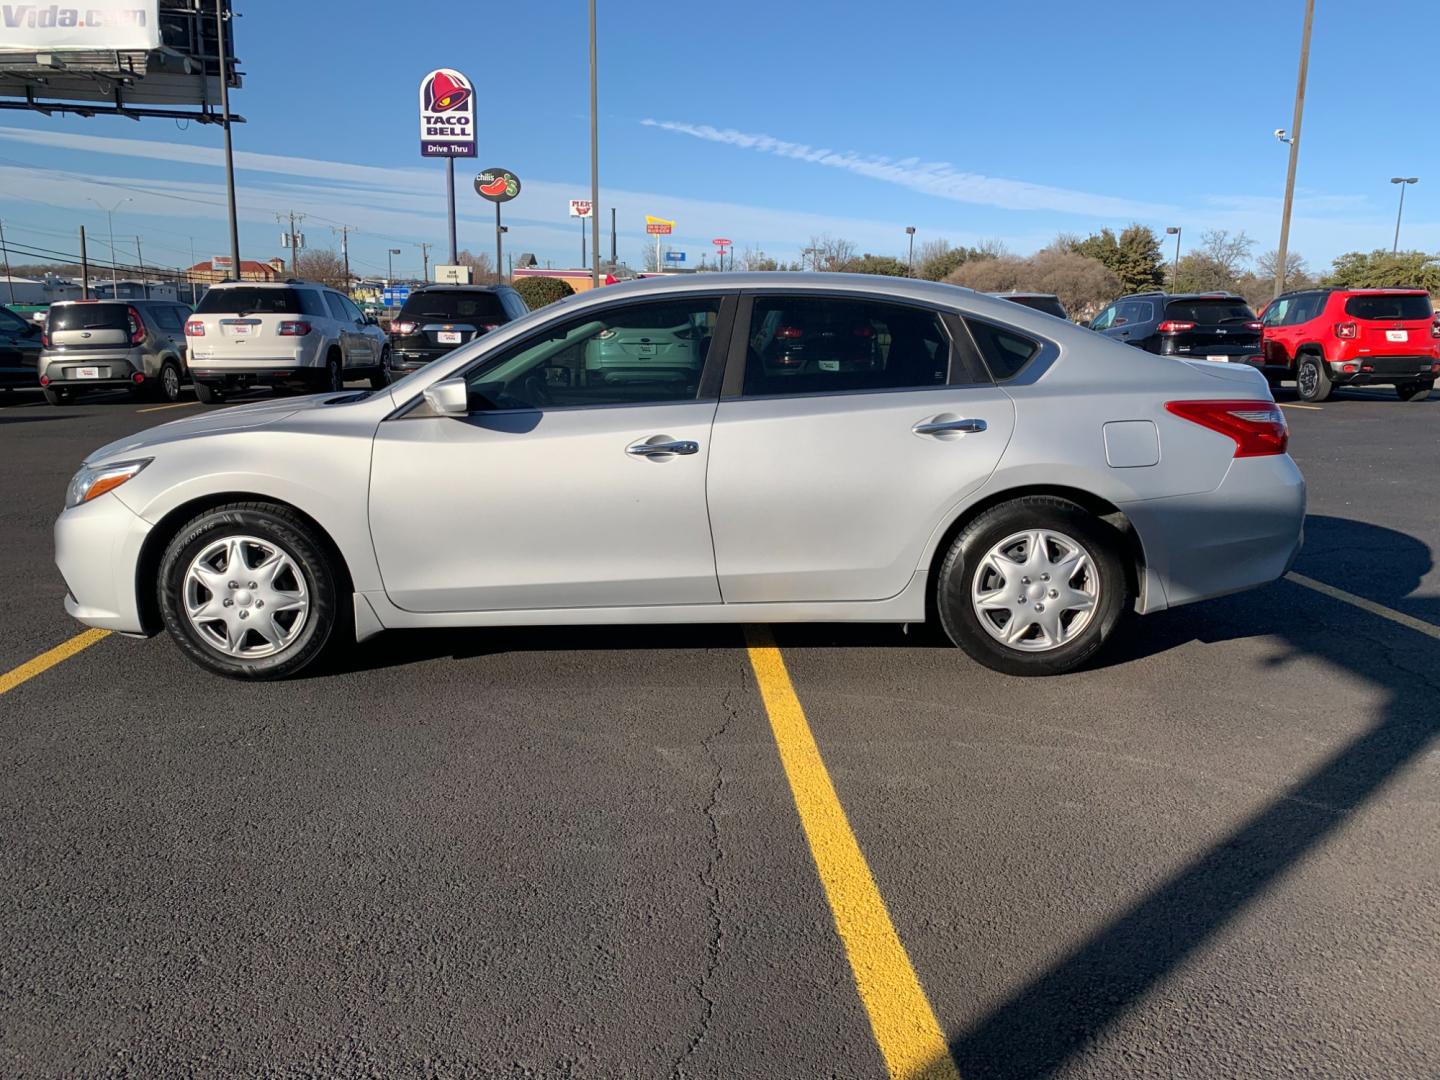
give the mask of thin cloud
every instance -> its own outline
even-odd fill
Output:
[[[707,141],[837,169],[949,200],[1016,210],[1043,210],[1110,218],[1140,218],[1165,216],[1173,207],[995,177],[964,171],[947,162],[924,162],[914,156],[900,159],[815,147],[778,138],[708,125],[646,118],[641,124]]]

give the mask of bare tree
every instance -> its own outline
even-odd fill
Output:
[[[496,276],[493,263],[488,253],[474,254],[467,249],[457,252],[457,260],[459,265],[465,265],[471,267],[473,284],[492,284],[496,282]]]
[[[341,256],[333,251],[325,249],[308,249],[300,252],[297,259],[297,273],[304,279],[321,283],[347,293],[350,284],[346,279],[345,263]]]
[[[1255,242],[1243,231],[1232,235],[1227,230],[1219,229],[1202,232],[1199,254],[1212,261],[1231,279],[1237,279],[1248,262]]]
[[[841,271],[856,257],[856,247],[853,242],[842,238],[833,237],[828,233],[817,236],[811,235],[807,249],[814,268],[821,271]]]
[[[1309,279],[1308,266],[1299,252],[1287,251],[1285,277],[1287,282],[1298,279]],[[1256,272],[1258,277],[1274,280],[1278,266],[1278,250],[1272,249],[1259,256],[1256,260]]]
[[[735,259],[737,268],[746,271],[774,271],[782,268],[777,260],[767,255],[761,250],[752,246],[747,246]]]
[[[1018,290],[1054,294],[1074,318],[1087,318],[1122,291],[1119,277],[1098,260],[1073,252],[1047,249],[1027,258],[1008,255],[966,261],[944,280],[988,293]]]

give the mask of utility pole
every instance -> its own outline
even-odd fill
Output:
[[[1298,160],[1314,10],[1314,0],[1307,0],[1302,35],[1302,41],[1292,126],[1290,133],[1289,156],[1274,288],[1274,297],[1278,297],[1284,290],[1290,225]]]
[[[222,121],[227,192],[228,218],[232,265],[232,272],[237,280],[242,280],[238,231],[233,148],[228,93],[228,71],[223,0],[215,0],[215,16],[219,69]]]
[[[612,207],[612,218],[611,241],[610,260],[612,269],[618,264],[617,253],[617,237],[616,208]]]
[[[139,265],[140,275],[142,287],[142,298],[149,299],[148,286],[148,279],[145,267],[141,245],[141,238],[138,234],[135,239],[137,251],[137,261]]]
[[[0,254],[3,254],[4,271],[9,289],[9,299],[11,306],[15,304],[14,282],[8,257],[8,248],[5,243],[3,227],[3,220],[0,220]]]
[[[296,214],[293,210],[288,212],[289,230],[285,235],[284,244],[291,249],[291,275],[298,278],[298,252],[303,243],[303,236],[297,232],[297,222],[303,222],[305,214]],[[284,224],[287,215],[277,213],[275,216],[278,223]]]
[[[428,251],[434,244],[426,242],[418,242],[417,246],[421,247],[422,251],[423,277],[425,282],[429,283],[428,268]]]
[[[82,299],[90,299],[89,278],[89,267],[85,225],[80,225],[79,230],[79,238],[82,274]]]
[[[597,63],[596,0],[589,0],[589,53],[590,99],[591,202],[592,242],[594,261],[592,273],[592,288],[600,285],[600,226],[597,211],[600,204],[599,193],[598,137],[597,86]]]
[[[342,256],[344,265],[345,285],[344,291],[348,297],[351,290],[351,278],[348,245],[348,232],[353,231],[353,227],[346,225],[331,228],[332,234],[338,232],[341,236]]]

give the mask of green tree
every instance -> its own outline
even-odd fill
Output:
[[[1416,251],[1403,252],[1392,254],[1381,249],[1369,253],[1349,252],[1334,259],[1331,272],[1324,280],[1324,284],[1338,287],[1373,288],[1405,286],[1425,288],[1433,293],[1440,292],[1440,257]]]
[[[877,275],[903,277],[908,276],[908,269],[904,261],[890,256],[882,256],[866,253],[861,256],[850,260],[843,268],[846,272]]]
[[[1071,250],[1081,255],[1095,259],[1114,273],[1121,283],[1122,292],[1131,293],[1159,288],[1165,279],[1159,239],[1151,228],[1138,224],[1132,224],[1124,229],[1118,236],[1108,227],[1073,244]]]
[[[514,279],[514,287],[531,311],[575,294],[574,290],[568,282],[559,278],[528,275]]]

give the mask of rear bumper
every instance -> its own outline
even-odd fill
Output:
[[[298,365],[292,358],[286,366],[271,366],[231,365],[216,367],[203,365],[190,367],[190,375],[192,379],[208,383],[223,384],[263,385],[295,383],[314,379],[324,372],[318,369]]]
[[[138,606],[136,577],[141,550],[152,526],[126,507],[114,494],[103,495],[91,502],[64,511],[54,525],[55,560],[68,590],[63,606],[69,615],[90,626],[131,634],[146,632]]]
[[[1333,381],[1350,385],[1364,385],[1370,383],[1386,383],[1435,378],[1434,365],[1440,364],[1440,359],[1432,355],[1414,355],[1410,356],[1358,356],[1328,361],[1327,366]]]
[[[119,385],[131,385],[135,374],[147,375],[144,354],[122,351],[105,354],[56,354],[42,357],[36,379],[45,378],[50,386],[71,389],[82,389],[86,387],[111,387]],[[81,368],[95,368],[104,374],[98,378],[82,378],[77,375]]]
[[[1148,568],[1163,588],[1164,596],[1147,596],[1145,610],[1154,611],[1261,586],[1280,578],[1289,570],[1301,546],[1306,497],[1305,482],[1297,466],[1287,454],[1235,459],[1221,484],[1210,492],[1120,504],[1140,538]]]

